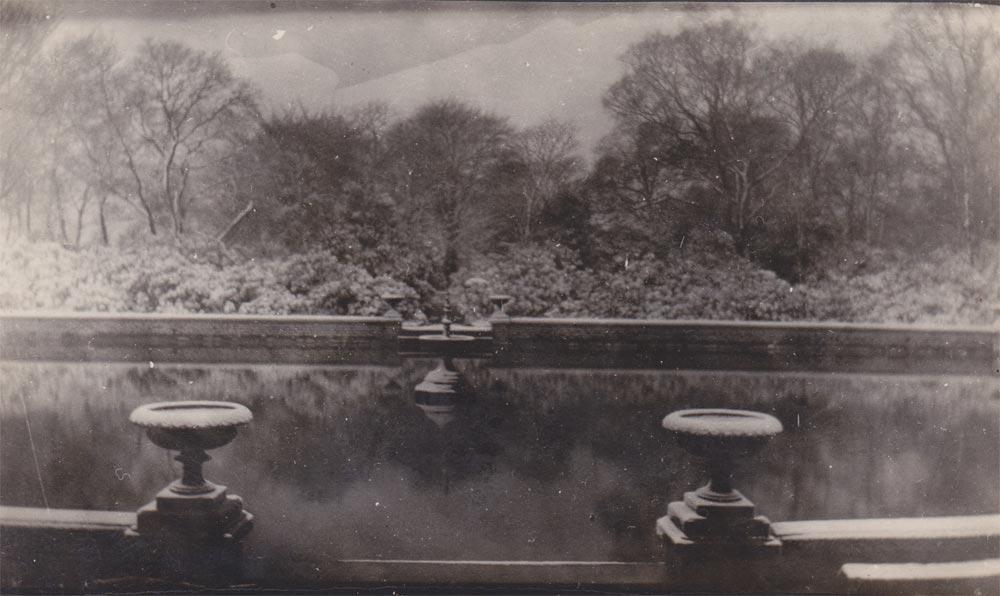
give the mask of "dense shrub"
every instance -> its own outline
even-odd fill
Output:
[[[997,262],[983,260],[971,265],[966,254],[940,249],[919,260],[898,252],[868,251],[841,267],[828,270],[821,278],[810,281],[806,287],[807,299],[819,318],[850,321],[955,324],[988,324],[994,320],[993,305],[1000,302],[1000,274]],[[998,255],[1000,246],[987,253]]]
[[[749,262],[734,255],[724,259],[717,257],[657,259],[649,255],[632,262],[619,258],[614,269],[595,271],[582,269],[574,252],[564,249],[548,249],[536,246],[515,248],[507,254],[480,259],[459,273],[467,281],[452,288],[459,308],[478,314],[485,309],[486,288],[497,288],[515,298],[508,308],[509,314],[531,316],[570,316],[687,319],[783,320],[801,318],[808,314],[794,289],[771,272],[755,269]]]
[[[617,270],[602,273],[588,304],[595,315],[636,318],[762,320],[783,320],[809,318],[808,312],[792,286],[769,271],[757,269],[744,259],[732,255],[725,259],[708,256],[698,258],[686,257],[658,260],[648,256]]]
[[[618,259],[610,269],[586,270],[576,253],[563,247],[517,246],[503,253],[475,257],[455,275],[446,295],[420,290],[386,275],[375,276],[361,266],[340,261],[332,252],[316,251],[283,257],[249,258],[216,246],[181,246],[167,243],[126,250],[91,248],[76,253],[54,244],[36,243],[0,247],[0,275],[6,282],[0,290],[0,309],[68,309],[82,311],[377,315],[386,308],[380,296],[391,291],[408,297],[402,309],[407,316],[439,316],[445,299],[450,301],[454,317],[474,321],[490,316],[489,294],[506,293],[513,297],[507,312],[518,316],[557,316],[745,320],[825,320],[916,323],[989,324],[1000,286],[995,262],[970,265],[964,256],[941,250],[920,261],[899,253],[871,252],[795,286],[731,253],[692,253],[659,259],[648,256],[630,261]]]
[[[506,253],[478,257],[459,271],[454,277],[455,282],[450,291],[453,307],[470,319],[482,318],[492,312],[487,297],[494,292],[509,294],[513,299],[507,308],[507,313],[516,316],[575,316],[587,314],[586,300],[593,288],[594,280],[592,273],[580,267],[578,256],[568,249],[533,246],[516,246]]]
[[[376,315],[385,308],[380,295],[391,290],[412,297],[416,293],[405,285],[383,276],[374,277],[362,268],[340,262],[329,253],[316,252],[284,258],[261,259],[247,258],[220,248],[161,244],[121,251],[104,248],[92,248],[79,252],[69,251],[52,244],[21,244],[0,249],[0,274],[8,281],[0,296],[0,309],[67,309],[85,311],[285,314],[325,314]]]

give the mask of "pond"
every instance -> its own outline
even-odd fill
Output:
[[[990,378],[649,371],[493,369],[481,363],[457,362],[472,389],[445,423],[415,404],[413,389],[436,362],[416,359],[398,367],[200,366],[189,365],[15,362],[0,363],[3,386],[0,402],[0,502],[5,505],[134,511],[178,474],[180,465],[127,421],[136,406],[160,400],[213,399],[238,401],[253,410],[255,419],[229,446],[211,452],[205,475],[243,497],[258,520],[249,540],[250,557],[269,574],[319,574],[327,563],[342,558],[498,560],[655,560],[660,554],[652,527],[671,501],[705,482],[700,466],[675,445],[659,424],[666,413],[687,407],[735,407],[769,412],[781,419],[786,431],[739,471],[736,484],[771,520],[996,513],[1000,488],[1000,384]]]

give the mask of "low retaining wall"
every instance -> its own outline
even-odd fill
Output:
[[[394,364],[399,362],[397,341],[402,321],[376,317],[360,317],[207,315],[83,314],[18,314],[0,315],[0,360],[29,360],[218,363],[333,364]]]
[[[895,326],[824,323],[792,323],[539,319],[516,318],[493,323],[494,366],[539,366],[593,368],[630,368],[822,372],[1000,375],[998,336],[1000,331],[984,328]]]
[[[492,320],[488,326],[453,326],[453,333],[475,336],[459,358],[485,358],[498,367],[622,368],[930,374],[1000,375],[1000,330],[985,328],[802,323],[513,318]],[[370,317],[99,314],[16,313],[0,315],[0,360],[143,361],[198,363],[352,364],[398,365],[401,357],[435,356],[417,340],[419,335],[440,333],[440,326],[418,327],[388,318]]]

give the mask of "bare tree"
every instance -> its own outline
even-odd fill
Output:
[[[514,137],[512,145],[519,156],[524,170],[519,190],[523,199],[521,216],[520,237],[522,241],[530,240],[533,229],[533,224],[539,213],[558,193],[566,189],[582,173],[582,158],[578,155],[579,147],[575,127],[570,123],[550,118],[540,124],[520,131]]]
[[[915,121],[928,135],[934,150],[936,168],[943,183],[943,193],[951,205],[952,223],[962,231],[971,261],[980,240],[996,234],[1000,227],[1000,113],[1000,35],[989,18],[979,18],[964,6],[953,7],[936,6],[925,9],[900,11],[896,30],[897,64],[895,81]]]
[[[365,196],[372,200],[382,200],[387,192],[386,160],[388,156],[386,140],[391,124],[392,116],[387,104],[379,102],[371,102],[358,107],[348,114],[347,118],[355,132],[360,146],[360,160],[359,169],[361,176],[361,185]]]
[[[454,101],[439,101],[424,106],[413,115],[395,125],[388,138],[396,179],[396,193],[399,203],[424,225],[423,233],[440,238],[442,258],[441,271],[445,279],[458,269],[461,249],[473,249],[491,235],[492,223],[491,213],[497,201],[502,200],[503,185],[498,182],[505,176],[505,167],[515,161],[509,146],[513,131],[504,119]]]
[[[832,186],[829,179],[833,154],[840,141],[839,136],[850,96],[855,84],[855,66],[843,52],[829,48],[804,48],[797,44],[793,44],[774,54],[777,70],[783,73],[783,84],[772,96],[771,102],[788,126],[792,134],[790,165],[798,175],[791,177],[785,194],[791,209],[793,222],[797,275],[803,275],[805,268],[807,220],[821,218]]]
[[[157,205],[168,215],[174,235],[184,235],[192,204],[197,196],[198,177],[208,171],[231,151],[238,138],[248,133],[256,114],[255,92],[249,84],[235,77],[220,55],[201,52],[176,42],[147,40],[127,67],[121,80],[126,92],[122,98],[129,128],[118,135],[141,200],[148,203],[149,188],[155,179]],[[140,180],[148,176],[149,184]],[[151,232],[156,229],[150,219]]]
[[[46,102],[46,111],[50,114],[45,123],[49,135],[61,141],[49,146],[50,162],[49,188],[50,200],[57,206],[62,242],[79,246],[84,226],[84,215],[92,204],[97,204],[101,241],[106,245],[109,240],[106,212],[108,200],[121,194],[121,200],[143,210],[122,191],[121,151],[110,119],[119,108],[105,105],[103,95],[105,82],[111,75],[119,58],[114,46],[109,40],[95,35],[65,41],[46,54],[43,82],[37,86]],[[72,241],[65,230],[68,217],[75,230]]]
[[[7,219],[6,236],[10,236],[15,229],[31,235],[32,196],[34,192],[33,181],[40,173],[37,168],[41,152],[40,135],[36,134],[42,114],[34,102],[37,95],[32,90],[35,79],[33,75],[44,43],[54,27],[56,20],[54,16],[29,3],[12,0],[0,0],[0,108],[0,208]]]
[[[688,160],[695,149],[689,141],[677,144],[677,139],[668,134],[662,134],[655,123],[642,123],[630,131],[619,126],[603,139],[598,148],[598,156],[586,183],[592,206],[594,222],[617,242],[634,246],[639,252],[664,250],[682,214],[691,207],[687,194],[695,177],[685,170]]]
[[[907,162],[902,144],[904,130],[901,124],[899,99],[890,82],[892,65],[882,51],[872,55],[861,65],[856,82],[844,105],[844,122],[832,160],[833,193],[838,204],[843,211],[843,233],[847,240],[861,240],[869,247],[880,241],[891,192],[899,193]]]
[[[738,250],[746,252],[754,225],[778,190],[778,174],[790,154],[786,127],[776,116],[768,101],[780,81],[764,48],[749,29],[733,21],[724,21],[682,31],[675,35],[653,34],[629,49],[622,58],[626,73],[607,93],[603,101],[626,130],[640,130],[642,124],[653,126],[669,145],[690,147],[684,171],[712,189],[725,205],[726,225],[737,241]]]

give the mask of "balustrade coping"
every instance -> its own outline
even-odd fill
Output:
[[[1000,536],[1000,513],[979,515],[906,518],[871,518],[824,520],[809,520],[774,522],[771,530],[783,541],[865,540],[952,539],[986,536]]]
[[[535,364],[543,368],[794,371],[801,372],[924,374],[994,375],[1000,368],[1000,331],[986,327],[885,325],[842,323],[680,320],[513,318],[453,326],[453,331],[477,338],[452,356],[489,360],[491,366],[506,368]],[[19,311],[0,314],[0,360],[117,361],[146,361],[198,363],[242,362],[249,364],[397,364],[400,358],[437,356],[436,347],[417,340],[417,335],[440,331],[441,324],[421,324],[382,317],[308,315],[280,316],[193,314],[104,313],[57,311]]]
[[[759,321],[720,319],[666,319],[535,317],[510,317],[503,319],[485,319],[467,324],[455,324],[455,328],[463,327],[485,329],[497,326],[535,325],[548,326],[618,326],[623,327],[644,326],[667,327],[732,327],[790,329],[868,330],[875,331],[924,332],[1000,333],[995,325],[973,325],[878,323],[811,320],[791,321]],[[113,319],[140,321],[173,321],[194,320],[203,321],[216,320],[220,322],[233,321],[307,323],[378,323],[385,326],[399,325],[408,328],[440,327],[440,323],[420,323],[416,321],[393,319],[380,316],[340,315],[274,315],[203,313],[151,313],[76,311],[37,309],[33,310],[0,310],[0,324],[4,319],[19,320],[44,318],[62,320],[90,320],[99,321]]]
[[[867,518],[824,520],[798,520],[775,522],[771,526],[774,533],[784,544],[838,541],[885,541],[895,544],[901,541],[933,541],[984,538],[1000,540],[1000,513],[989,514],[898,518]],[[136,520],[136,512],[44,508],[0,505],[0,528],[54,529],[72,531],[107,530],[124,530],[134,525]],[[411,565],[477,565],[500,566],[520,565],[525,567],[561,565],[576,567],[587,565],[601,565],[625,567],[633,565],[658,565],[660,563],[619,561],[530,561],[437,560],[369,559],[343,559],[340,563],[389,565],[396,563]]]
[[[896,582],[901,581],[910,582],[959,578],[963,579],[1000,577],[1000,559],[983,559],[981,560],[934,563],[897,563],[883,564],[849,563],[842,566],[841,572],[849,580],[857,580],[881,582]]]

